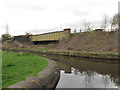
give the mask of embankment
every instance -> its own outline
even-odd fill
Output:
[[[20,52],[36,53],[39,54],[50,54],[53,55],[51,54],[56,55],[70,56],[75,57],[90,58],[101,59],[105,59],[118,60],[119,58],[118,57],[118,53],[105,53],[101,52],[103,53],[97,52],[90,52],[80,51],[66,50],[36,50],[22,49],[9,49],[6,51]]]
[[[71,34],[71,36],[69,38],[61,40],[58,44],[54,44],[43,46],[42,47],[38,45],[39,46],[33,45],[35,47],[33,47],[29,45],[28,44],[28,48],[23,46],[24,47],[17,47],[20,49],[16,49],[17,50],[22,50],[28,52],[34,52],[47,54],[64,55],[69,56],[73,56],[89,58],[93,58],[110,59],[118,59],[118,31],[105,32],[101,31],[95,31],[91,32],[86,32],[74,34]],[[15,49],[12,49],[11,50],[15,51]],[[43,50],[40,50],[40,48],[43,49]],[[45,48],[47,50],[44,50]],[[21,49],[22,48],[24,49]]]
[[[105,32],[101,31],[95,31],[91,32],[87,32],[75,34],[73,34],[67,39],[60,41],[60,43],[53,47],[52,48],[52,49],[65,50],[70,50],[81,51],[96,52],[110,52],[114,53],[118,52],[118,31]]]

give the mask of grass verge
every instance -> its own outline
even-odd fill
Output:
[[[25,79],[28,76],[36,76],[38,72],[42,71],[48,64],[48,61],[36,55],[25,53],[15,53],[3,51],[2,54],[2,88],[7,88],[8,86]]]
[[[44,49],[40,48],[42,49],[38,48],[19,48],[17,49],[21,49],[25,50],[23,49],[30,50],[37,50],[44,51],[48,51],[50,49]]]

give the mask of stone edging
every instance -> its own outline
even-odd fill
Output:
[[[48,60],[49,63],[48,66],[43,69],[44,70],[40,72],[39,71],[38,76],[30,76],[26,77],[26,80],[18,82],[12,85],[8,86],[8,88],[55,88],[58,82],[60,75],[60,71],[58,70],[60,70],[56,62],[50,59],[45,59],[47,58],[44,59]]]

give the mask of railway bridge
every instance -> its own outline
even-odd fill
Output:
[[[58,42],[64,38],[68,38],[69,37],[71,33],[70,34],[71,30],[72,29],[68,28],[66,29],[62,30],[64,31],[59,31],[47,33],[42,34],[30,35],[26,35],[14,36],[14,40],[16,40],[21,43],[26,43],[31,44],[29,43],[38,44],[45,44],[54,43]]]
[[[70,33],[71,29],[69,28],[67,29],[62,30],[64,31],[59,31],[47,33],[42,34],[32,35],[29,36],[30,42],[32,42],[36,44],[46,44],[51,43],[60,42],[58,41],[64,38],[68,38],[70,35]]]

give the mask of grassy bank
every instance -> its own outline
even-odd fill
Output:
[[[50,49],[46,49],[40,48],[42,49],[38,48],[23,48],[21,49],[33,50],[37,50],[44,51],[48,51]]]
[[[22,53],[23,54],[19,53],[15,53],[3,51],[2,58],[2,71],[3,69],[2,76],[2,86],[3,88],[7,88],[8,86],[25,79],[28,76],[36,76],[38,72],[42,71],[48,64],[48,61],[38,56],[32,54]]]
[[[18,48],[16,49],[12,49],[12,48],[7,51],[20,52],[22,52],[20,51],[25,52],[29,52],[41,54],[46,54],[57,55],[70,56],[74,57],[72,56],[76,57],[89,58],[101,59],[105,59],[118,60],[119,59],[118,54],[117,52],[94,52],[86,51],[80,50],[82,51],[70,50],[46,50],[48,51],[44,50],[39,50],[35,49],[37,50],[23,49]],[[6,50],[5,48],[4,50]]]
[[[16,48],[14,49],[23,50],[32,50],[45,51],[56,51],[61,52],[59,51],[67,52],[71,52],[82,53],[95,54],[105,54],[118,55],[118,52],[109,52],[111,51],[107,52],[109,51],[106,52],[102,51],[104,52],[100,51],[101,52],[93,51],[95,52],[92,51],[80,50],[81,51],[77,50],[63,50],[49,49],[41,49],[35,48],[37,49],[33,48],[35,49],[29,48]]]

